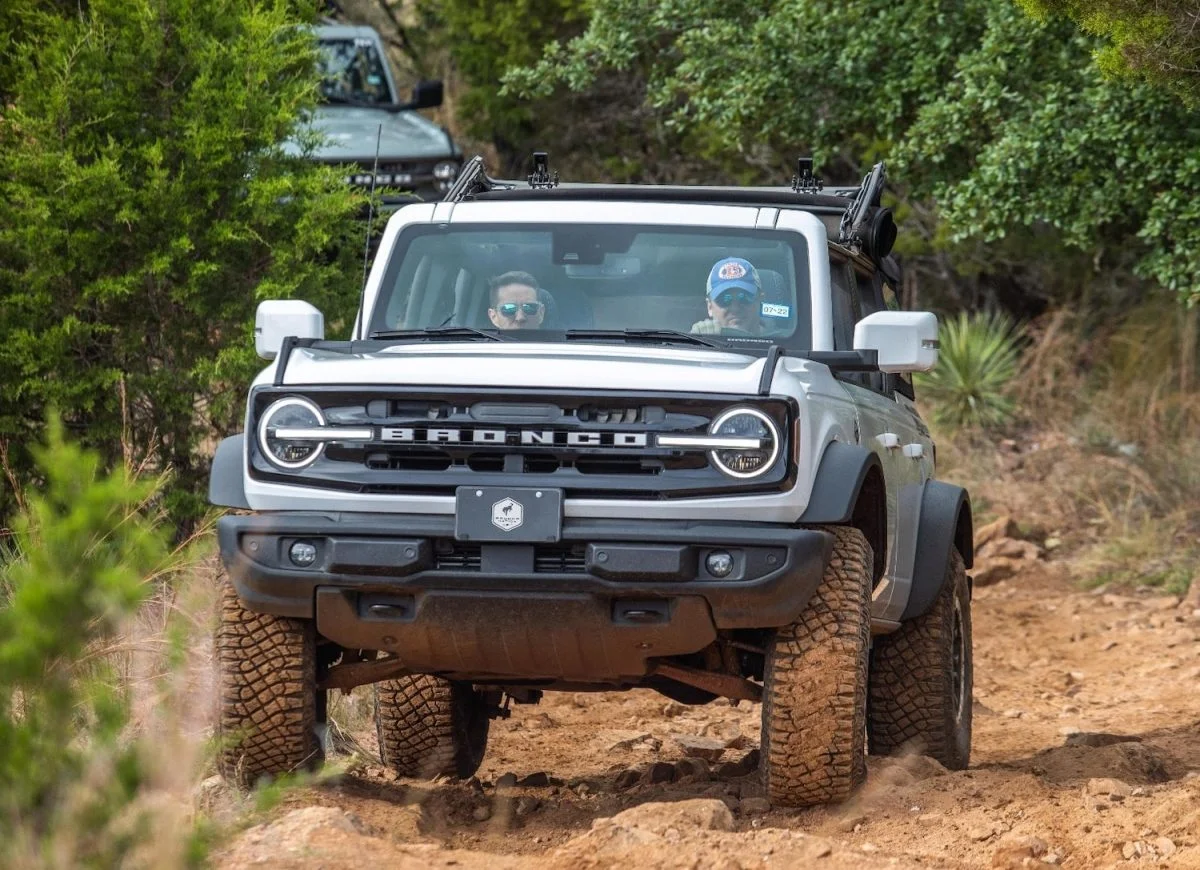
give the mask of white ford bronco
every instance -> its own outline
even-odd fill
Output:
[[[937,362],[936,317],[898,309],[893,216],[880,202],[885,170],[879,164],[859,187],[824,191],[804,159],[791,186],[759,188],[559,184],[539,152],[527,183],[494,180],[475,157],[442,202],[407,205],[389,217],[349,341],[325,340],[322,314],[301,301],[263,302],[256,318],[257,351],[271,362],[249,389],[245,433],[221,442],[212,469],[210,501],[241,510],[218,521],[223,597],[218,639],[224,774],[246,784],[320,760],[326,692],[373,683],[381,758],[401,776],[471,775],[482,761],[491,720],[550,691],[653,689],[686,705],[726,698],[762,701],[760,773],[770,801],[795,807],[845,799],[866,774],[865,753],[890,754],[910,745],[956,770],[967,766],[970,751],[972,672],[969,568],[972,560],[972,516],[965,490],[934,479],[934,445],[914,406],[911,374]]]

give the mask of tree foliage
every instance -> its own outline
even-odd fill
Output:
[[[99,455],[64,441],[62,426],[55,420],[47,431],[47,445],[33,451],[45,486],[29,494],[27,505],[14,522],[15,548],[0,568],[0,782],[0,864],[28,866],[34,854],[58,850],[57,861],[72,866],[117,866],[135,843],[128,810],[144,778],[140,748],[128,740],[129,700],[109,667],[93,657],[95,644],[110,641],[150,592],[146,578],[166,564],[168,553],[163,533],[143,511],[160,481],[138,480],[125,467],[104,475]],[[126,827],[123,835],[108,827]]]
[[[1095,51],[1099,67],[1108,74],[1140,76],[1167,86],[1194,107],[1200,100],[1200,7],[1195,0],[1040,0],[1018,0],[1023,7],[1036,17],[1043,18],[1052,14],[1067,15],[1089,33],[1102,37],[1105,43]]]
[[[354,266],[331,256],[359,204],[334,171],[283,153],[300,112],[315,104],[315,46],[288,3],[232,0],[96,0],[66,9],[18,2],[0,14],[6,99],[0,118],[0,365],[8,377],[0,396],[0,442],[8,442],[19,474],[32,468],[20,448],[33,440],[51,403],[61,409],[68,426],[112,460],[131,449],[149,452],[176,473],[175,514],[185,516],[197,511],[205,461],[195,449],[201,440],[229,429],[239,418],[246,380],[254,369],[251,334],[254,307],[259,299],[300,295],[323,307],[334,322],[354,306]]]
[[[576,39],[548,44],[539,63],[507,74],[511,92],[543,96],[556,87],[588,89],[605,70],[639,70],[648,81],[647,102],[717,155],[754,155],[776,182],[799,154],[813,153],[828,169],[855,179],[862,163],[887,157],[902,205],[928,217],[907,224],[924,230],[920,244],[907,240],[908,250],[957,250],[977,259],[1001,253],[1010,239],[1026,257],[1059,256],[1060,242],[1070,245],[1104,268],[1129,267],[1190,299],[1200,296],[1200,173],[1200,130],[1185,108],[1160,89],[1134,81],[1109,81],[1091,59],[1098,42],[1062,18],[1032,19],[1010,2],[871,1],[849,5],[828,0],[677,0],[655,5],[626,0],[595,0],[587,30]],[[1045,251],[1039,239],[1050,235],[1056,242]]]

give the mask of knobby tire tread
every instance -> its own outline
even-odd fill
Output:
[[[965,568],[961,555],[953,550],[945,583],[929,612],[905,623],[896,632],[876,638],[872,654],[869,693],[868,736],[871,753],[890,756],[909,750],[929,756],[953,771],[965,769],[969,763],[971,724],[971,636],[969,598]],[[966,699],[961,715],[957,715],[952,682],[954,598],[958,597],[966,640]]]
[[[488,722],[477,694],[469,684],[454,683],[434,675],[411,675],[381,682],[375,685],[375,704],[376,724],[381,758],[384,764],[401,776],[426,779],[442,776],[465,778],[473,775],[481,762],[486,745]]]
[[[867,661],[870,630],[870,595],[873,560],[871,547],[861,530],[832,525],[823,529],[835,537],[833,550],[820,584],[801,616],[793,624],[776,630],[767,650],[762,727],[762,774],[769,801],[778,805],[802,807],[845,800],[866,777],[865,740]]]
[[[219,728],[221,739],[218,761],[222,776],[245,787],[251,787],[261,778],[313,767],[324,757],[316,733],[316,653],[315,630],[311,621],[257,613],[245,608],[228,577],[220,578],[220,617],[216,640],[219,680]]]

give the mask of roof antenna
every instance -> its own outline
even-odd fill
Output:
[[[362,309],[365,304],[365,292],[367,279],[373,217],[375,188],[377,179],[382,127],[381,122],[377,128],[377,141],[369,197],[369,207],[364,250],[364,259],[360,306],[356,316],[354,328],[351,338],[358,333],[362,314]]]
[[[374,197],[377,179],[382,127],[381,122],[377,129],[377,142],[372,174],[366,237],[364,248],[364,259],[362,287],[364,293],[366,285],[374,205]]]

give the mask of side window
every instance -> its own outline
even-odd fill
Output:
[[[915,393],[911,373],[889,374],[893,390],[898,393],[911,399],[915,400]],[[882,302],[886,310],[893,311],[902,310],[899,297],[894,287],[876,277],[876,281],[879,283]]]
[[[854,326],[861,316],[861,308],[858,296],[858,290],[853,268],[848,262],[831,258],[830,269],[832,300],[834,343],[834,350],[852,350]]]
[[[882,281],[882,296],[885,308],[890,311],[897,311],[901,309],[899,297],[895,289],[889,284]]]

